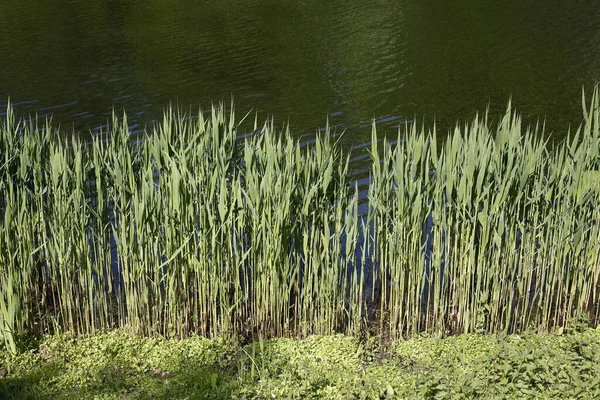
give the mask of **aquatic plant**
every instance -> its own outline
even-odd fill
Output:
[[[373,125],[370,154],[372,163],[367,212],[360,215],[358,189],[350,177],[348,155],[344,155],[329,129],[317,134],[314,143],[304,146],[268,121],[260,127],[255,119],[252,135],[239,135],[235,114],[219,107],[193,118],[168,108],[162,121],[132,136],[125,116],[113,119],[107,130],[91,137],[55,131],[50,121],[18,120],[10,107],[0,127],[0,328],[5,345],[15,352],[15,337],[26,331],[68,331],[81,334],[122,327],[139,334],[178,337],[189,335],[280,336],[338,332],[359,333],[371,328],[394,338],[419,332],[515,331],[534,327],[543,330],[569,326],[572,321],[598,322],[600,273],[600,131],[598,88],[588,107],[584,98],[584,123],[562,143],[548,144],[542,129],[525,129],[511,105],[495,130],[484,115],[453,131],[444,141],[414,124],[400,130],[394,143],[379,139]]]

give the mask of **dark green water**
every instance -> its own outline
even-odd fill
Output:
[[[368,0],[293,1],[253,0],[236,1],[104,0],[95,2],[79,0],[3,0],[0,15],[0,113],[4,113],[9,95],[20,115],[38,110],[41,115],[53,114],[63,128],[89,130],[104,124],[113,107],[127,109],[132,124],[148,122],[160,117],[163,108],[173,102],[185,106],[208,108],[213,101],[235,99],[237,115],[255,110],[261,120],[271,114],[282,124],[289,120],[294,133],[311,133],[328,119],[345,130],[344,143],[352,147],[370,140],[368,124],[374,118],[380,121],[381,129],[392,132],[399,123],[415,118],[431,123],[435,117],[443,131],[489,106],[495,119],[505,108],[509,96],[527,121],[535,122],[538,117],[546,118],[548,128],[562,136],[570,123],[578,125],[581,120],[581,86],[589,89],[600,76],[600,8],[595,1],[471,0],[434,1]]]

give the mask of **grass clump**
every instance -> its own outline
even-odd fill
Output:
[[[163,120],[134,138],[129,131],[126,117],[113,120],[109,130],[86,141],[82,136],[58,134],[47,121],[17,121],[10,107],[0,129],[0,341],[14,354],[19,336],[29,332],[68,332],[82,336],[117,328],[142,335],[181,338],[189,336],[245,338],[377,333],[394,340],[424,333],[433,334],[566,330],[579,320],[595,326],[600,318],[600,105],[597,87],[589,105],[583,99],[584,121],[564,142],[549,145],[540,131],[522,127],[521,120],[510,108],[494,129],[484,116],[456,129],[440,144],[435,133],[412,126],[400,131],[395,142],[381,141],[373,127],[367,211],[360,215],[358,189],[350,178],[348,160],[329,131],[317,134],[313,145],[302,146],[286,131],[277,131],[271,122],[253,126],[254,135],[240,137],[235,115],[219,107],[192,120],[167,109]]]

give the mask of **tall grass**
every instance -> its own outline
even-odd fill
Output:
[[[193,333],[204,335],[269,336],[339,332],[354,333],[369,328],[394,338],[419,332],[515,331],[534,327],[544,330],[567,326],[573,321],[590,317],[595,324],[600,316],[600,123],[598,89],[587,107],[584,99],[584,123],[561,144],[549,145],[537,129],[523,129],[520,118],[510,108],[493,132],[486,115],[458,128],[439,144],[435,134],[412,125],[399,132],[396,142],[380,141],[373,126],[371,150],[372,169],[367,215],[358,215],[358,190],[349,177],[348,159],[328,130],[316,136],[314,144],[304,147],[268,122],[259,127],[254,121],[254,135],[239,138],[235,115],[217,106],[208,117],[186,118],[169,108],[161,121],[136,138],[129,131],[126,116],[114,118],[108,130],[85,142],[83,136],[58,134],[47,121],[18,121],[10,107],[0,127],[0,327],[6,347],[15,350],[14,337],[26,331],[70,331],[83,334],[122,326],[140,334],[180,337]]]
[[[1,180],[2,238],[0,242],[1,309],[0,322],[7,342],[17,333],[34,330],[64,330],[91,335],[96,330],[124,326],[138,333],[183,336],[193,332],[212,337],[221,333],[283,335],[289,333],[331,332],[351,325],[354,310],[348,306],[348,279],[357,243],[357,196],[352,194],[347,181],[348,160],[333,143],[329,131],[318,137],[313,148],[301,148],[287,132],[277,133],[272,123],[254,129],[261,132],[242,141],[237,139],[234,115],[227,115],[220,106],[208,118],[186,119],[168,109],[162,122],[146,132],[142,140],[133,140],[127,128],[127,118],[114,119],[110,130],[85,143],[76,135],[66,139],[44,124],[17,122],[11,109],[1,128]]]
[[[569,134],[564,142],[550,147],[538,129],[523,129],[520,118],[509,107],[495,132],[491,132],[486,116],[476,119],[468,126],[456,128],[438,150],[435,135],[427,135],[414,126],[399,135],[394,149],[384,140],[381,159],[375,133],[372,140],[373,182],[369,189],[370,214],[374,227],[376,277],[375,290],[379,290],[379,320],[381,327],[393,337],[412,332],[466,332],[513,331],[534,328],[542,330],[567,326],[571,322],[591,319],[597,324],[600,313],[598,291],[600,285],[600,150],[598,90],[596,88],[588,112],[583,99],[585,121],[575,134]]]

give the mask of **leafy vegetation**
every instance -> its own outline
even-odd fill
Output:
[[[384,347],[377,337],[364,340],[343,336],[311,336],[302,340],[280,338],[260,341],[244,346],[228,344],[221,339],[209,340],[196,337],[169,340],[136,336],[120,331],[101,333],[89,338],[77,338],[69,334],[42,337],[28,343],[28,349],[15,356],[0,352],[0,395],[8,399],[69,398],[92,399],[144,399],[159,398],[182,399],[433,399],[483,398],[562,399],[598,398],[600,394],[600,330],[585,329],[576,333],[543,335],[529,333],[511,336],[468,334],[445,338],[423,336]]]
[[[493,131],[485,116],[451,133],[443,144],[414,124],[399,132],[396,142],[380,141],[374,127],[371,146],[372,178],[368,188],[368,212],[359,215],[359,193],[348,172],[348,160],[328,130],[304,147],[268,122],[261,127],[254,121],[254,134],[240,137],[234,114],[215,107],[208,117],[189,118],[167,109],[163,121],[132,138],[125,118],[114,119],[110,129],[86,142],[83,136],[58,134],[47,121],[17,121],[10,108],[0,130],[0,338],[12,353],[17,353],[17,339],[26,332],[91,334],[116,328],[147,336],[184,337],[190,336],[247,338],[340,333],[364,335],[369,330],[393,339],[424,333],[434,334],[569,329],[573,320],[597,324],[600,313],[600,105],[597,88],[589,106],[584,99],[584,123],[562,143],[548,146],[538,129],[525,129],[511,107]]]

